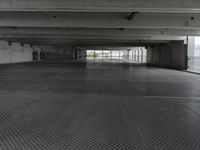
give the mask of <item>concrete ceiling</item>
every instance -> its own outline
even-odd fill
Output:
[[[200,0],[116,0],[83,0],[34,0],[0,0],[0,40],[6,40],[15,41],[23,43],[38,44],[65,45],[122,45],[126,46],[133,45],[145,45],[151,43],[163,43],[172,40],[186,40],[186,36],[200,36]]]

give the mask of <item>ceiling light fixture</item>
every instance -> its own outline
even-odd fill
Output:
[[[132,12],[127,19],[131,21],[140,13],[138,12]]]

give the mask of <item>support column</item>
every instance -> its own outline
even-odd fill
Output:
[[[40,54],[42,46],[39,48],[38,49],[38,61],[42,60],[40,58]]]
[[[133,49],[132,52],[132,61],[134,58],[133,53]]]
[[[112,50],[110,50],[110,62],[112,62]]]
[[[104,54],[103,49],[102,51],[102,62],[103,64]]]
[[[137,61],[137,50],[134,50],[135,54],[135,61]]]
[[[142,64],[144,61],[144,57],[143,48],[141,48],[141,60]]]
[[[121,63],[121,60],[120,55],[121,51],[119,51],[119,63]]]

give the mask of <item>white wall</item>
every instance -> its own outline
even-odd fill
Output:
[[[21,46],[21,44],[19,43],[12,43],[11,47],[10,45],[9,47],[8,42],[4,41],[0,41],[0,64],[9,63],[27,62],[28,62],[33,60],[32,54],[33,50],[32,49],[30,46],[31,45],[27,45]]]

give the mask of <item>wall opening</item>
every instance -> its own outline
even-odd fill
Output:
[[[200,73],[200,37],[188,37],[188,71],[199,73]]]
[[[115,63],[146,63],[147,59],[147,49],[144,47],[137,47],[127,50],[93,50],[87,50],[86,58],[87,62],[98,62]]]

